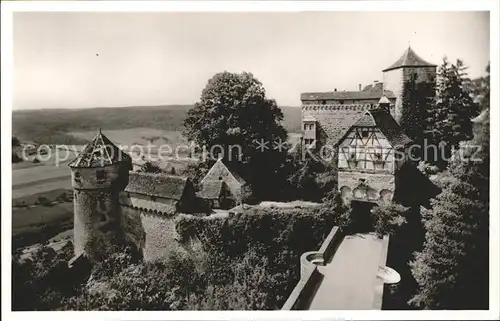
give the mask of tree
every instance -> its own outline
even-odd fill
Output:
[[[410,78],[405,81],[402,96],[402,101],[403,107],[400,121],[400,125],[408,136],[419,146],[424,146],[424,141],[427,137],[427,130],[433,127],[432,126],[430,115],[433,111],[433,107],[435,98],[435,79],[431,79],[426,82],[417,82],[417,75],[413,74]],[[418,155],[413,155],[416,157],[422,158],[423,154],[421,150]]]
[[[480,77],[471,81],[469,85],[469,90],[472,94],[474,101],[480,106],[482,110],[488,109],[490,106],[490,66],[489,63],[485,70],[487,74],[483,77]]]
[[[200,99],[189,112],[184,124],[185,128],[183,133],[188,139],[202,148],[206,148],[212,160],[222,157],[225,161],[235,167],[254,189],[254,194],[258,197],[272,197],[278,195],[285,179],[282,175],[282,168],[286,155],[286,148],[276,148],[277,144],[287,142],[287,132],[280,123],[283,119],[283,114],[274,100],[266,98],[265,90],[261,82],[256,79],[250,72],[237,73],[221,72],[211,78],[202,93]]]
[[[450,64],[445,57],[442,64],[438,69],[437,96],[435,107],[429,115],[429,121],[427,122],[430,126],[427,131],[430,142],[434,145],[442,147],[443,155],[436,163],[442,168],[446,167],[447,161],[452,153],[452,149],[458,147],[460,142],[471,139],[472,137],[472,128],[471,119],[479,114],[478,105],[474,103],[470,94],[467,90],[467,85],[470,81],[467,77],[466,68],[461,60],[457,60],[456,64]]]
[[[409,301],[414,306],[430,309],[488,309],[489,279],[489,148],[489,121],[487,121],[472,141],[461,144],[461,149],[457,151],[447,170],[438,176],[443,192],[431,201],[432,208],[423,212],[423,216],[426,232],[423,249],[415,255],[415,259],[411,264],[412,272],[418,284],[418,293]]]
[[[146,161],[141,167],[139,170],[139,172],[148,173],[154,173],[156,174],[165,172],[159,167],[159,166],[152,163],[153,162]]]

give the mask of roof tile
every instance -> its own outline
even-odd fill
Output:
[[[180,200],[184,192],[185,187],[189,179],[185,177],[165,175],[163,174],[158,174],[135,172],[129,172],[129,182],[125,190],[126,192],[150,196],[162,197],[171,199]]]
[[[394,64],[387,68],[382,71],[384,72],[396,69],[403,67],[436,67],[436,65],[427,62],[418,56],[411,48],[412,47],[408,47],[408,48],[404,53]]]
[[[104,135],[99,131],[90,144],[87,144],[79,155],[68,164],[69,167],[78,168],[87,168],[102,167],[123,162],[131,163],[131,159],[129,155],[124,152],[114,144]]]

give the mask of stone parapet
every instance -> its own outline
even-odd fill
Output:
[[[319,250],[303,253],[300,258],[301,277],[298,283],[285,303],[281,310],[295,310],[306,309],[310,302],[322,278],[322,274],[318,270],[318,265],[322,265],[333,256],[344,235],[340,232],[338,227],[334,226],[322,244]]]

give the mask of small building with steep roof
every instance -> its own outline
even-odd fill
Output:
[[[230,191],[227,185],[222,179],[218,181],[205,181],[201,186],[200,190],[197,194],[198,197],[208,201],[211,208],[215,208],[228,209],[234,204],[234,200]]]
[[[202,194],[213,196],[214,187],[215,188],[220,186],[222,191],[222,185],[216,184],[218,182],[224,182],[224,184],[227,188],[223,195],[227,206],[223,206],[229,208],[240,203],[243,196],[243,192],[247,182],[238,174],[236,170],[229,165],[224,163],[223,159],[218,159],[210,169],[200,183],[200,190]]]
[[[163,215],[169,215],[177,213],[191,213],[196,211],[196,203],[195,188],[189,178],[185,177],[148,173],[134,172],[130,172],[129,177],[129,182],[120,198],[120,202],[124,206],[147,212],[155,213]]]

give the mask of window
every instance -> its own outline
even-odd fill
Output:
[[[75,182],[81,182],[81,176],[79,172],[75,172],[74,174],[74,178]]]
[[[367,138],[369,136],[369,132],[367,131],[362,131],[361,134],[362,132],[362,137],[365,138]]]
[[[154,201],[152,202],[156,201],[156,197],[155,196],[151,196],[151,201]]]
[[[105,180],[106,176],[106,172],[103,170],[97,170],[96,173],[96,177],[98,181],[102,181]]]

